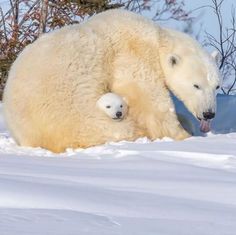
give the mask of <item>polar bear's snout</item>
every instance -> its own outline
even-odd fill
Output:
[[[117,119],[118,118],[121,118],[123,115],[124,114],[120,111],[119,110],[116,114]]]
[[[215,116],[215,112],[213,112],[210,110],[206,112],[203,112],[203,115],[204,119],[209,120],[214,118]]]
[[[198,116],[198,118],[200,122],[200,130],[201,132],[206,133],[210,131],[211,129],[211,120],[215,117],[215,113],[212,109],[208,109],[208,110],[202,113],[202,118],[199,118]]]
[[[118,111],[117,113],[116,111],[115,117],[112,118],[113,120],[120,121],[124,118],[124,116],[122,112],[123,111]]]

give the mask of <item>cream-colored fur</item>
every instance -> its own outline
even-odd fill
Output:
[[[80,25],[68,26],[42,36],[32,44],[26,47],[16,60],[11,68],[4,94],[4,113],[10,130],[13,136],[20,145],[39,147],[40,146],[55,152],[62,152],[68,147],[87,147],[104,143],[108,141],[131,140],[144,136],[154,139],[168,136],[180,141],[189,136],[181,126],[175,114],[173,104],[169,94],[169,89],[178,96],[196,116],[209,107],[215,108],[214,90],[219,81],[216,67],[212,59],[195,41],[185,34],[161,28],[148,19],[136,14],[121,10],[111,10],[93,17],[85,23]],[[127,100],[129,107],[129,116],[124,120],[118,123],[108,119],[102,112],[95,112],[97,99],[107,92],[113,92],[119,94]],[[202,92],[194,90],[193,84],[199,82],[203,88]],[[175,66],[171,65],[170,61],[174,55],[179,60]]]

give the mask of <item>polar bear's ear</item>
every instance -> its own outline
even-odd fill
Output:
[[[122,97],[125,103],[128,105],[128,99],[126,97]]]
[[[178,55],[174,54],[170,54],[168,57],[168,63],[172,66],[170,67],[174,67],[179,64],[180,60],[180,57]]]
[[[215,61],[218,66],[220,65],[221,59],[221,55],[219,51],[216,50],[212,52],[211,55]]]

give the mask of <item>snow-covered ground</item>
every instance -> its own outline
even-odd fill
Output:
[[[56,155],[45,150],[18,147],[9,136],[4,125],[1,113],[0,128],[0,235],[144,235],[236,235],[236,133],[231,132],[236,130],[236,97],[229,97],[219,96],[219,112],[212,126],[216,134],[211,133],[204,137],[200,136],[190,138],[184,141],[176,142],[169,139],[159,140],[152,142],[144,138],[132,143],[128,142],[112,143],[84,150],[79,149],[75,151],[69,150],[65,153]],[[181,108],[178,104],[179,112],[186,112]]]

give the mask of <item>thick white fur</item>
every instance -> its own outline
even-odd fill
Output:
[[[210,109],[215,110],[215,88],[219,82],[218,72],[212,57],[202,50],[196,41],[184,34],[173,30],[161,28],[148,19],[136,14],[121,10],[112,10],[97,15],[83,24],[65,27],[42,36],[32,44],[26,47],[16,60],[11,68],[4,94],[4,110],[7,123],[13,136],[20,145],[31,146],[40,146],[56,152],[62,152],[68,147],[87,147],[104,143],[107,141],[134,140],[139,137],[146,136],[152,139],[168,136],[178,140],[186,138],[188,135],[181,126],[175,113],[171,111],[174,107],[169,94],[169,89],[178,96],[195,116],[201,116],[203,111]],[[126,99],[130,108],[128,117],[120,122],[111,121],[101,112],[95,112],[97,99],[107,92],[115,92]],[[178,63],[173,66],[169,59],[175,55]],[[197,90],[192,86],[196,83],[201,86],[201,90]]]
[[[106,115],[114,120],[118,120],[119,121],[126,117],[128,109],[127,103],[125,101],[122,97],[114,93],[109,92],[100,97],[98,101],[97,102],[97,107],[105,113]],[[119,112],[121,116],[117,116],[117,113]]]

